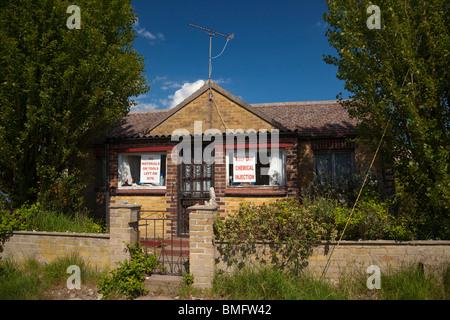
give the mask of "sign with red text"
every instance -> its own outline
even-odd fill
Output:
[[[249,183],[256,182],[255,153],[249,153],[249,156],[239,156],[235,155],[233,161],[233,183],[241,182],[245,182]]]
[[[160,177],[161,159],[160,155],[141,155],[141,162],[140,183],[145,183],[160,184]]]

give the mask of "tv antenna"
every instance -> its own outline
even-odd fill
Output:
[[[212,65],[211,60],[219,57],[224,52],[228,42],[234,38],[234,33],[230,35],[223,34],[213,30],[199,26],[189,23],[188,25],[205,31],[210,37],[209,57],[209,80],[211,80]],[[215,34],[219,35],[227,39],[226,43],[221,53],[215,57],[211,57],[212,43],[212,38]]]

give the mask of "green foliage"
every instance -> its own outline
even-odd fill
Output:
[[[20,208],[12,211],[4,210],[0,210],[0,234],[16,230],[66,232],[66,231],[84,233],[101,233],[105,232],[105,228],[102,224],[95,222],[93,218],[90,217],[88,212],[75,212],[71,214],[68,213],[54,212],[44,209],[39,203],[31,205],[24,205]]]
[[[348,224],[342,239],[360,239],[367,240],[386,239],[390,236],[391,224],[392,219],[389,215],[387,205],[384,203],[378,203],[372,200],[359,202],[352,215],[350,220],[348,220],[351,213],[351,209],[343,206],[336,206],[334,213],[335,225],[340,234],[344,229],[346,224]]]
[[[222,298],[233,300],[327,300],[346,299],[347,297],[336,289],[330,284],[323,281],[316,280],[309,276],[304,274],[294,274],[285,272],[277,268],[266,268],[243,268],[232,274],[217,274],[214,279],[212,292]]]
[[[27,226],[26,222],[26,218],[22,213],[18,212],[14,212],[7,210],[2,209],[4,210],[0,210],[0,239],[8,232],[15,230],[24,230]]]
[[[188,261],[186,269],[184,273],[183,274],[183,284],[187,286],[191,286],[194,282],[194,277],[190,272],[189,265],[189,261]]]
[[[417,210],[411,213],[414,219],[422,221],[417,230],[421,238],[450,238],[450,119],[449,96],[450,62],[448,58],[450,43],[449,29],[450,21],[449,2],[445,0],[417,1],[383,0],[375,2],[381,11],[381,30],[369,30],[365,24],[370,15],[365,11],[373,2],[366,0],[357,2],[346,0],[332,1],[327,1],[329,11],[324,15],[324,19],[329,25],[326,35],[331,46],[336,49],[337,55],[324,57],[325,62],[338,68],[337,78],[346,82],[344,88],[351,93],[349,100],[341,100],[341,104],[348,110],[351,116],[359,120],[357,131],[360,142],[376,147],[384,130],[388,126],[380,154],[385,164],[392,166],[395,171],[397,183],[402,186],[403,192],[417,204]]]
[[[68,255],[70,256],[60,257],[50,263],[40,263],[33,258],[28,258],[22,261],[0,260],[0,300],[29,300],[48,299],[45,291],[66,286],[66,282],[69,275],[67,273],[67,267],[71,265],[76,265],[80,267],[82,287],[88,284],[92,285],[98,281],[100,274],[96,269],[91,269],[82,258],[76,255]]]
[[[0,154],[0,189],[9,194],[16,208],[28,201],[33,204],[37,200],[49,210],[65,211],[78,210],[80,205],[79,191],[85,186],[88,177],[83,174],[87,148],[125,116],[134,102],[129,98],[146,92],[149,88],[144,75],[144,59],[132,47],[136,36],[133,25],[137,18],[130,0],[81,0],[76,3],[81,8],[81,29],[69,30],[66,26],[68,2],[56,0],[0,1]]]
[[[98,288],[100,293],[103,294],[103,299],[108,299],[114,297],[115,294],[120,294],[125,295],[127,299],[131,299],[148,292],[148,290],[144,288],[144,282],[145,276],[151,274],[158,266],[158,262],[156,256],[152,255],[146,255],[143,250],[139,242],[134,245],[127,244],[127,248],[131,256],[131,261],[126,260],[122,262],[118,262],[118,267],[110,272],[110,274],[103,276],[98,283]]]
[[[450,296],[448,291],[450,268],[447,267],[447,273],[433,272],[424,274],[422,270],[414,266],[403,267],[395,271],[381,272],[381,290],[368,290],[367,285],[368,274],[343,275],[335,285],[325,280],[319,280],[307,274],[296,274],[288,273],[278,268],[267,267],[261,268],[243,268],[231,274],[225,273],[215,275],[212,291],[214,298],[234,300],[352,300],[364,300],[368,299],[383,300],[448,300]]]
[[[381,275],[381,290],[380,294],[383,300],[430,300],[445,299],[445,284],[442,282],[437,273],[427,273],[426,275],[421,267],[413,264],[412,266],[406,267],[396,272],[392,272]]]
[[[239,250],[245,255],[255,253],[258,242],[263,242],[270,245],[273,248],[270,253],[270,260],[281,267],[289,265],[293,265],[295,270],[299,270],[307,265],[307,259],[311,254],[315,242],[323,237],[326,231],[319,223],[313,220],[313,215],[301,205],[299,201],[292,198],[280,200],[268,205],[254,206],[241,204],[240,208],[236,214],[227,218],[226,221],[217,220],[215,226],[216,235],[218,239],[227,243],[227,245],[221,249],[226,251]],[[258,258],[264,261],[269,260],[262,255]]]
[[[38,203],[30,206],[23,206],[15,211],[26,217],[26,221],[27,225],[25,230],[45,231],[62,232],[70,231],[68,232],[91,233],[102,233],[106,231],[105,227],[90,217],[88,212],[82,212],[64,213],[45,210]]]

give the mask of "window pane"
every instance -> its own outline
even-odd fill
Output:
[[[101,187],[105,187],[106,183],[106,159],[104,158],[97,158],[96,161],[96,186],[97,188]]]
[[[315,171],[318,176],[322,179],[327,178],[331,178],[332,174],[331,160],[329,155],[325,153],[316,153],[315,156]]]
[[[166,176],[166,171],[167,155],[160,153],[145,153],[141,154],[131,153],[129,154],[120,154],[118,158],[118,169],[119,187],[140,188],[148,188],[152,187],[165,186]],[[150,179],[145,179],[141,182],[141,173],[144,174],[158,171],[152,167],[159,167],[159,177],[153,182],[147,181]],[[150,162],[152,157],[158,160],[153,164],[148,163]]]
[[[268,172],[269,184],[272,185],[276,185],[280,186],[284,184],[284,159],[283,155],[280,151],[278,154],[273,154],[270,158],[270,162]]]
[[[352,162],[352,157],[353,157],[352,153],[335,153],[335,167],[336,181],[343,177],[349,176],[353,173]]]

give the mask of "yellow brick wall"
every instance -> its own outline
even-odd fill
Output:
[[[255,206],[261,205],[265,203],[266,205],[279,199],[283,199],[285,197],[231,197],[227,197],[222,200],[226,203],[220,211],[220,217],[225,217],[229,215],[235,214],[238,210],[241,203],[249,205],[257,205]]]
[[[141,214],[141,218],[162,218],[166,217],[169,213],[167,210],[169,207],[168,201],[170,201],[170,196],[141,196],[119,195],[110,198],[116,203],[127,200],[130,203],[136,203],[142,205],[143,214]],[[146,229],[144,224],[145,220],[141,220],[139,228],[139,236],[141,239],[146,238],[159,238],[157,237],[163,238],[163,231],[170,230],[170,222],[166,221],[164,227],[162,221],[156,221],[155,226],[153,221]],[[146,214],[145,210],[160,211],[154,214],[147,212]],[[170,237],[167,233],[164,236],[164,238]]]
[[[90,265],[102,268],[109,266],[110,262],[109,253],[109,234],[86,234],[70,233],[40,232],[16,231],[8,237],[3,245],[3,251],[0,252],[0,257],[4,258],[21,259],[30,257],[34,258],[38,261],[48,263],[53,261],[60,257],[68,256],[75,253]]]
[[[187,129],[192,135],[194,132],[194,121],[202,121],[202,130],[204,131],[211,128],[220,130],[222,132],[226,132],[226,128],[223,124],[221,117],[229,129],[253,129],[257,130],[264,129],[270,130],[275,128],[267,122],[228,99],[221,94],[213,90],[213,94],[214,100],[217,105],[217,109],[213,102],[209,101],[209,91],[207,91],[181,109],[161,124],[152,130],[148,135],[171,135],[174,130],[179,129]]]
[[[165,211],[169,206],[168,201],[170,201],[170,196],[152,196],[144,195],[140,196],[134,195],[117,195],[111,197],[111,203],[118,203],[125,200],[131,203],[136,203],[142,205],[142,210],[148,210]]]
[[[342,275],[364,275],[368,266],[375,265],[379,267],[382,275],[407,266],[422,263],[426,272],[437,272],[441,274],[448,266],[450,259],[450,241],[429,240],[421,241],[409,241],[375,240],[373,241],[342,241],[333,252],[332,248],[338,243],[325,241],[319,243],[314,247],[313,254],[309,257],[306,272],[316,277],[320,277],[332,254],[333,258],[327,270],[326,278],[336,282]],[[249,265],[259,265],[256,256],[268,258],[266,253],[274,248],[260,243],[256,248],[256,254],[250,254],[244,257],[237,254],[230,256],[224,256],[219,249],[224,243],[216,242],[216,270],[221,271],[232,272],[242,263]]]

